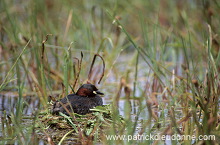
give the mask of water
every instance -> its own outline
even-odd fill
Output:
[[[10,115],[10,113],[14,113],[15,115],[16,111],[16,107],[18,100],[18,96],[17,96],[13,93],[6,93],[8,94],[0,95],[0,116],[3,116],[3,112],[5,111],[7,115]],[[24,97],[24,103],[23,103],[24,105],[23,114],[27,116],[28,116],[32,115],[34,111],[35,111],[39,108],[40,104],[39,99],[35,96],[26,96],[28,97]]]

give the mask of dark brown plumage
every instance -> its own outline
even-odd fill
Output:
[[[98,90],[94,85],[90,84],[83,84],[78,90],[75,94],[70,94],[62,99],[55,102],[52,109],[52,114],[59,114],[59,112],[61,112],[67,115],[69,115],[69,113],[67,112],[72,112],[83,115],[91,112],[90,109],[95,107],[103,105],[103,103],[102,98],[98,95],[104,95],[102,92],[98,91]],[[68,111],[66,111],[67,108]]]

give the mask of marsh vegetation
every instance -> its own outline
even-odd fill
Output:
[[[211,145],[220,143],[220,113],[219,109],[220,89],[220,40],[219,35],[220,15],[220,2],[216,0],[200,0],[196,1],[188,0],[154,0],[100,1],[78,0],[74,1],[46,0],[0,0],[0,7],[0,144],[55,144],[68,143],[91,144],[165,144],[204,144]],[[94,112],[85,116],[75,115],[69,117],[61,114],[60,116],[51,115],[50,107],[54,99],[62,98],[70,93],[75,92],[79,86],[89,80],[106,94],[103,98],[105,106],[96,108]],[[155,140],[108,140],[105,135],[152,135],[194,135],[198,137],[202,135],[215,135],[215,140]],[[94,56],[100,56],[94,60]]]

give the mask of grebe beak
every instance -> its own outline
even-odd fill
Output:
[[[98,91],[93,91],[94,94],[104,95],[105,94],[101,92],[97,90]]]

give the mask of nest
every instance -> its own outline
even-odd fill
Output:
[[[36,126],[38,133],[39,138],[43,139],[48,141],[48,138],[51,138],[52,141],[56,143],[62,141],[68,144],[68,142],[74,143],[73,142],[73,141],[76,143],[83,139],[86,140],[93,140],[95,135],[96,140],[99,140],[107,131],[113,122],[111,109],[111,105],[105,105],[101,106],[97,106],[96,108],[90,110],[94,111],[91,114],[81,115],[74,113],[70,116],[68,116],[62,113],[59,113],[59,115],[53,115],[47,111],[40,112],[38,126]],[[119,122],[115,123],[114,121],[114,124],[119,125],[124,122],[122,117]]]

